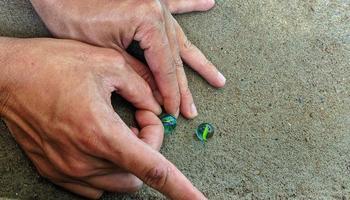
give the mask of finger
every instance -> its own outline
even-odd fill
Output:
[[[102,172],[101,170],[96,174],[90,176],[77,178],[72,178],[65,175],[58,171],[46,158],[39,155],[30,153],[29,156],[33,163],[36,167],[41,175],[46,178],[55,183],[57,183],[75,193],[91,198],[96,198],[90,193],[100,190],[114,192],[134,192],[141,188],[143,183],[135,176],[131,174],[126,172],[118,167],[114,165],[114,169],[110,168],[105,170]],[[81,193],[84,191],[86,193]]]
[[[181,99],[181,103],[180,107],[182,115],[187,118],[190,119],[191,119],[195,118],[198,114],[198,113],[197,109],[193,100],[192,94],[188,86],[188,83],[186,75],[183,67],[179,67],[181,68],[177,68],[177,71],[180,88]]]
[[[115,125],[110,124],[109,132],[104,134],[108,137],[104,140],[108,143],[104,147],[109,147],[100,152],[104,158],[113,162],[128,171],[134,174],[150,186],[161,192],[171,199],[206,199],[176,167],[155,150],[133,135],[130,130],[125,124],[120,122],[116,123],[115,122],[121,120],[117,115],[114,116],[118,119],[110,119],[109,121],[114,122]],[[106,116],[105,119],[107,119],[112,116]]]
[[[137,136],[139,134],[139,130],[135,127],[130,127],[130,130]]]
[[[136,119],[141,129],[140,133],[138,135],[139,138],[146,143],[156,150],[159,151],[163,141],[164,135],[164,131],[163,126],[159,118],[151,112],[143,110],[140,110],[136,112]]]
[[[116,166],[111,164],[112,165],[108,169],[102,170],[96,168],[96,169],[92,171],[98,171],[98,173],[93,173],[93,175],[81,177],[72,178],[58,171],[52,164],[49,160],[42,156],[35,154],[30,153],[29,156],[33,163],[36,167],[41,175],[46,178],[55,183],[59,183],[67,185],[72,184],[76,187],[80,188],[80,186],[88,187],[99,190],[115,192],[134,192],[141,188],[143,182],[133,175],[128,173]],[[78,194],[82,193],[72,188],[67,188]],[[83,196],[87,196],[86,194]]]
[[[164,105],[164,101],[162,96],[158,89],[154,91],[153,90],[153,94],[156,99],[160,105]]]
[[[101,176],[94,176],[86,178],[85,181],[86,182],[93,187],[96,188],[106,191],[113,192],[126,192],[130,193],[138,191],[142,186],[143,182],[135,176],[129,173],[125,172],[123,173],[113,173]]]
[[[181,101],[180,105],[180,109],[183,116],[190,119],[196,117],[198,114],[196,107],[193,100],[192,94],[188,86],[188,83],[186,75],[183,66],[182,60],[179,54],[180,53],[178,45],[177,33],[175,29],[175,25],[177,24],[174,18],[169,14],[170,23],[171,28],[169,28],[169,35],[171,47],[176,67],[176,72],[179,85]]]
[[[163,98],[165,110],[168,113],[175,115],[179,112],[180,100],[179,88],[176,76],[176,71],[169,46],[169,41],[167,37],[166,32],[163,25],[160,23],[155,25],[149,25],[145,28],[139,28],[143,31],[141,31],[135,35],[135,40],[140,41],[140,46],[144,51],[146,60],[152,72],[156,82],[159,90]]]
[[[215,0],[164,0],[164,1],[171,13],[176,13],[174,14],[183,13],[197,11],[206,11],[212,8],[215,4]]]
[[[181,55],[182,59],[193,69],[196,71],[213,86],[219,88],[224,86],[226,81],[225,77],[220,73],[217,69],[204,55],[200,50],[189,41],[181,28],[175,20],[177,32]]]
[[[119,72],[114,78],[115,82],[114,83],[115,91],[136,107],[136,108],[141,109],[149,110],[157,114],[161,114],[161,108],[157,101],[153,95],[150,87],[145,80],[140,77],[130,66],[126,63],[124,67],[120,68],[119,66]]]
[[[171,12],[165,12],[165,27],[166,33],[168,37],[170,50],[173,58],[175,70],[176,75],[179,86],[180,96],[180,109],[181,109],[182,100],[181,97],[181,87],[180,89],[181,84],[179,81],[178,72],[177,68],[182,68],[183,66],[182,59],[181,61],[180,53],[176,36],[176,31],[173,22],[173,18],[170,13]],[[178,117],[180,111],[179,109],[179,112],[175,113],[175,117]]]
[[[31,153],[27,153],[28,156],[36,167],[40,175],[48,179],[54,183],[72,192],[85,197],[93,199],[97,199],[101,197],[103,193],[103,191],[99,189],[90,186],[81,181],[75,180],[72,179],[56,170],[54,166],[52,165],[48,159],[40,155]]]
[[[150,70],[150,69],[137,59],[133,57],[125,51],[122,51],[123,55],[129,65],[134,69],[136,73],[140,76],[147,82],[151,89],[154,97],[156,98],[157,102],[161,105],[163,105],[163,100],[161,95],[160,94],[157,86],[153,76]]]
[[[84,185],[78,183],[64,182],[54,182],[55,184],[60,186],[74,193],[85,197],[91,199],[98,199],[102,196],[103,192],[103,190],[97,189],[90,186]]]

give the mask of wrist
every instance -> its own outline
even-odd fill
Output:
[[[67,36],[69,35],[71,26],[71,22],[74,21],[74,14],[76,10],[74,6],[76,2],[64,0],[30,0],[30,1],[36,12],[40,17],[48,29],[55,37],[64,38],[71,38]]]

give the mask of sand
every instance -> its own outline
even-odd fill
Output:
[[[210,199],[350,199],[350,14],[350,3],[346,0],[293,0],[289,1],[265,0],[257,1],[235,0],[220,0],[211,12],[180,15],[177,18],[190,39],[198,46],[227,77],[227,85],[224,89],[216,90],[210,86],[192,70],[187,70],[189,82],[200,114],[198,118],[190,121],[180,118],[176,133],[166,138],[161,152],[179,168]],[[9,134],[5,127],[0,125],[0,197],[20,199],[81,199],[76,196],[57,187],[40,177]],[[0,35],[26,37],[49,36],[48,32],[32,9],[28,1],[18,0],[0,0]],[[215,135],[204,147],[193,136],[195,127],[203,122],[210,122],[218,129]],[[145,186],[140,192],[132,195],[105,194],[102,199],[163,199],[162,195]],[[119,113],[129,124],[132,120],[132,109],[117,98],[113,98],[113,102]]]

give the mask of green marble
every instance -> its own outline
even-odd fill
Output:
[[[173,133],[176,127],[177,123],[177,119],[173,116],[169,114],[167,114],[163,116],[162,115],[161,120],[162,121],[164,128],[164,133],[167,135],[169,135]]]
[[[208,138],[211,138],[214,134],[215,129],[214,128],[212,124],[208,123],[204,123],[200,124],[196,130],[196,135],[199,140],[202,141],[206,142]]]

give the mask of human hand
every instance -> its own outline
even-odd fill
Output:
[[[109,0],[74,1],[62,0],[31,0],[33,5],[49,29],[56,37],[73,39],[82,41],[99,46],[113,48],[123,53],[124,57],[129,57],[124,50],[128,47],[133,40],[139,41],[141,49],[144,49],[145,57],[153,76],[146,76],[155,80],[156,86],[154,89],[154,95],[160,103],[164,105],[166,112],[177,116],[180,111],[186,118],[194,118],[197,114],[197,110],[191,93],[188,86],[187,80],[183,66],[182,59],[193,69],[203,76],[210,84],[216,87],[223,87],[225,83],[225,79],[212,63],[208,61],[201,51],[188,40],[181,28],[162,1],[156,0],[121,0],[117,1]],[[173,3],[174,1],[168,0],[164,2],[175,12],[184,12],[188,10],[201,10],[208,9],[215,3],[211,1],[205,1],[206,6],[201,7],[196,4],[189,4],[193,7],[186,7],[184,2],[178,3]]]
[[[205,198],[186,178],[179,170],[158,152],[163,138],[163,127],[157,116],[162,110],[154,98],[148,84],[131,69],[120,54],[114,50],[95,47],[75,41],[47,39],[8,39],[0,38],[0,52],[7,52],[8,56],[0,58],[2,73],[0,77],[0,113],[14,137],[37,168],[40,174],[54,183],[71,191],[89,198],[99,198],[104,191],[123,192],[129,192],[139,189],[143,181],[172,199],[201,199]],[[136,118],[141,130],[133,129],[133,133],[114,111],[111,105],[110,98],[113,90],[129,101],[137,108]]]

